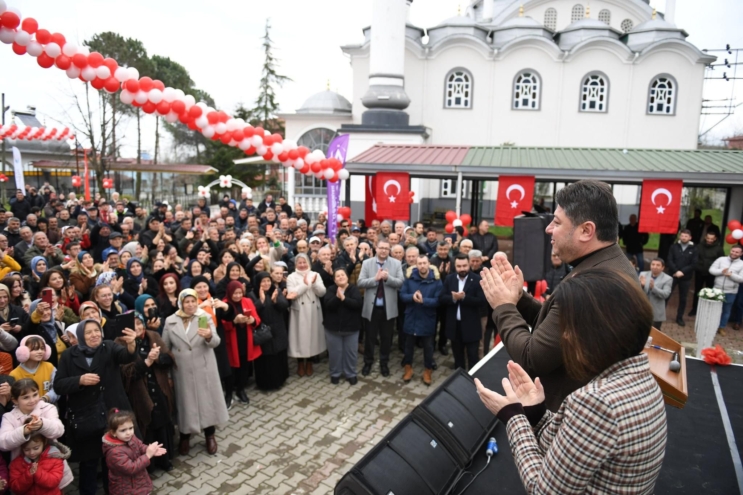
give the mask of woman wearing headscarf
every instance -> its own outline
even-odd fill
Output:
[[[166,449],[168,454],[151,459],[152,464],[168,472],[174,469],[171,460],[175,455],[174,433],[175,433],[172,417],[174,406],[174,395],[169,380],[169,371],[175,364],[174,358],[158,333],[146,329],[144,316],[139,312],[135,312],[136,348],[137,358],[135,362],[120,366],[125,391],[132,404],[137,423],[146,445],[158,442]],[[123,338],[119,337],[114,342],[125,345]]]
[[[216,287],[215,297],[222,299],[226,296],[227,290],[227,285],[232,281],[238,281],[244,285],[244,290],[246,293],[252,291],[252,287],[250,281],[244,277],[244,269],[236,262],[232,262],[227,265],[226,272],[226,276],[220,280]]]
[[[289,307],[289,303],[281,290],[276,288],[268,272],[258,272],[254,278],[254,298],[260,320],[271,328],[272,339],[261,345],[262,355],[255,360],[254,364],[256,384],[260,390],[275,390],[282,387],[288,376],[288,359],[287,355],[288,341],[288,335],[284,317]]]
[[[212,455],[216,453],[218,448],[215,436],[216,425],[228,422],[229,415],[223,398],[214,350],[220,343],[213,321],[206,312],[198,307],[197,292],[192,289],[185,289],[180,294],[178,300],[179,310],[165,321],[162,337],[166,347],[170,349],[178,366],[173,370],[180,437],[179,449],[180,455],[188,455],[190,448],[190,435],[204,430],[207,452]]]
[[[31,303],[30,321],[26,330],[25,335],[36,335],[42,337],[47,345],[51,348],[51,356],[47,361],[56,367],[58,363],[58,356],[68,347],[61,337],[64,333],[64,323],[57,321],[55,313],[49,304],[37,299]]]
[[[123,246],[119,254],[125,251],[130,253],[132,257],[140,260],[145,266],[149,261],[148,253],[146,249],[141,246],[139,242],[133,241],[129,242]]]
[[[95,287],[98,275],[92,255],[86,251],[82,251],[77,255],[75,267],[71,270],[70,281],[74,286],[76,291],[81,295],[83,299],[87,299],[92,288]]]
[[[192,259],[188,264],[186,268],[186,272],[181,278],[181,284],[183,288],[191,287],[191,282],[194,277],[205,275],[209,271],[204,268],[204,265],[196,259]],[[213,282],[209,281],[210,288],[213,290],[215,286]]]
[[[287,291],[286,299],[292,302],[289,324],[289,357],[298,358],[298,376],[311,376],[313,372],[312,363],[308,358],[318,355],[327,350],[322,322],[323,318],[320,299],[325,295],[326,289],[318,273],[311,271],[309,257],[303,253],[299,253],[295,258],[296,271],[287,278]]]
[[[120,366],[136,360],[136,332],[132,329],[124,329],[122,338],[127,347],[104,339],[99,321],[88,319],[78,323],[77,334],[78,345],[72,347],[62,355],[54,381],[54,390],[60,395],[67,395],[67,406],[65,410],[67,441],[73,452],[71,462],[79,461],[79,494],[84,495],[94,495],[97,490],[97,465],[102,460],[104,490],[108,485],[107,467],[102,454],[101,441],[106,425],[106,413],[111,409],[131,410],[131,406],[123,387]]]
[[[0,332],[0,348],[9,352],[15,349],[17,342],[25,332],[29,322],[29,315],[23,309],[23,308],[12,303],[12,293],[6,284],[0,284],[0,328],[3,332]],[[12,336],[15,341],[14,346],[8,336]],[[8,333],[7,336],[1,334]]]
[[[224,328],[227,352],[232,373],[232,379],[228,381],[228,386],[225,392],[230,400],[235,390],[239,401],[245,404],[249,404],[249,399],[245,390],[251,373],[252,362],[261,355],[261,347],[253,344],[253,329],[260,324],[260,318],[253,302],[245,293],[243,285],[238,281],[230,281],[227,286],[227,295],[223,301],[228,305],[227,309],[217,309],[217,316]]]
[[[40,289],[39,285],[41,278],[47,270],[47,262],[45,257],[41,256],[36,256],[32,258],[30,265],[31,274],[25,278],[25,288],[31,298],[35,300],[38,295]]]
[[[161,335],[164,320],[159,317],[159,311],[155,300],[150,294],[144,294],[137,297],[134,307],[136,312],[143,316],[145,324],[146,330],[156,332]]]
[[[150,276],[146,275],[144,271],[144,264],[137,258],[132,258],[127,261],[125,270],[126,274],[124,279],[123,290],[133,301],[142,294],[148,294],[156,298],[158,292],[158,285],[156,280]]]
[[[159,282],[159,292],[157,298],[157,303],[160,313],[160,317],[163,321],[178,311],[178,299],[181,288],[180,281],[177,275],[170,273],[163,275]]]
[[[210,315],[215,326],[217,334],[220,339],[219,345],[214,350],[227,409],[231,409],[233,402],[233,394],[227,392],[232,379],[232,373],[227,352],[224,328],[221,321],[217,316],[216,312],[220,309],[224,310],[228,310],[228,305],[223,301],[212,297],[211,291],[212,287],[211,281],[203,276],[195,276],[191,282],[191,288],[195,290],[197,294],[199,307]]]

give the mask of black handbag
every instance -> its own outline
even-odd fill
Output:
[[[270,326],[262,323],[258,326],[253,328],[253,345],[260,345],[264,344],[268,342],[272,339],[272,332]]]

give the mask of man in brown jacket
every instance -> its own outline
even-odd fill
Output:
[[[528,372],[532,378],[540,377],[546,393],[546,407],[556,412],[564,398],[586,383],[569,377],[563,364],[563,352],[570,352],[570,347],[564,348],[559,324],[560,312],[553,298],[541,304],[523,291],[523,275],[519,267],[512,268],[503,254],[497,254],[492,269],[482,271],[483,289],[493,312],[493,319],[509,355]],[[545,231],[552,236],[553,251],[564,262],[573,266],[570,278],[586,269],[598,266],[616,269],[637,279],[637,274],[617,243],[618,221],[618,208],[610,187],[605,183],[593,180],[584,180],[568,185],[556,194],[557,207],[553,221]],[[608,312],[613,304],[622,304],[624,301],[604,301]],[[500,277],[504,284],[495,284],[493,277]]]

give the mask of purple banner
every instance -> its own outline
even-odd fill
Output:
[[[328,216],[328,230],[327,235],[331,243],[335,244],[338,231],[338,224],[337,220],[338,210],[340,206],[340,196],[341,180],[334,182],[326,181],[327,188]],[[339,159],[345,168],[345,166],[350,135],[346,134],[337,136],[333,139],[329,145],[326,157]],[[346,187],[350,187],[349,183]]]

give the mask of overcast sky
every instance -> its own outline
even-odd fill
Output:
[[[262,60],[261,39],[266,18],[271,18],[276,55],[280,60],[280,72],[293,79],[277,92],[282,111],[295,111],[309,95],[325,89],[327,85],[350,99],[352,86],[350,65],[339,46],[363,41],[361,29],[370,24],[372,0],[282,0],[268,1],[218,0],[211,2],[179,0],[7,0],[8,4],[19,8],[24,16],[36,17],[41,27],[60,32],[80,43],[97,32],[110,31],[141,40],[149,53],[169,57],[185,66],[197,86],[211,94],[220,108],[230,112],[239,102],[251,106],[255,99]],[[30,56],[16,56],[8,45],[0,45],[0,89],[13,109],[22,109],[29,105],[37,106],[40,119],[51,127],[66,124],[75,116],[70,95],[83,84],[78,81],[71,82],[60,69],[41,69]],[[739,28],[743,15],[743,0],[677,0],[676,24],[690,33],[688,40],[701,49],[723,48],[728,43],[733,47],[743,48],[743,31]],[[414,0],[410,20],[420,27],[431,27],[456,14],[459,4],[464,9],[469,0]],[[728,98],[733,94],[742,95],[743,80],[733,92],[734,81],[706,81],[705,98]],[[707,135],[714,141],[743,130],[743,110],[742,106],[738,113],[716,127]],[[135,156],[136,130],[129,124],[121,131],[126,141],[122,151],[124,156]],[[144,149],[152,150],[154,143],[154,119],[148,117],[144,134]],[[703,115],[701,128],[704,132],[723,117]],[[651,0],[651,5],[663,12],[666,0]],[[726,70],[730,76],[734,70],[719,68],[712,74],[720,76]],[[736,56],[716,53],[721,59]]]

